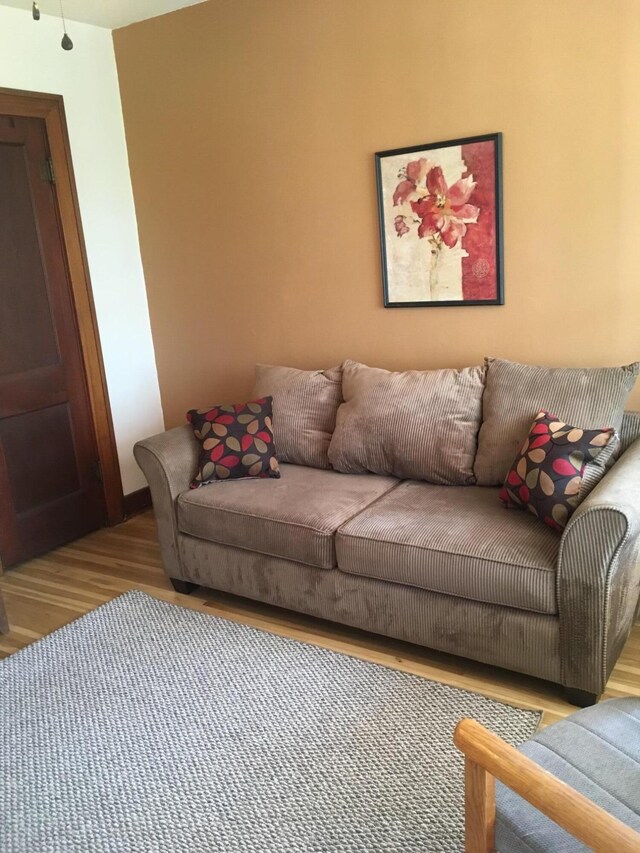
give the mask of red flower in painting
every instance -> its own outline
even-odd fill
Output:
[[[401,215],[395,217],[394,221],[394,225],[396,232],[399,237],[403,236],[403,234],[408,233],[410,230],[405,221],[405,217]]]
[[[393,205],[396,206],[407,201],[413,201],[429,193],[428,192],[425,181],[429,171],[433,168],[433,163],[425,158],[421,158],[417,160],[408,162],[406,166],[399,176],[404,178],[397,186],[393,195]]]
[[[446,293],[445,287],[439,289],[439,260],[449,250],[456,250],[467,231],[467,225],[478,221],[480,208],[468,202],[477,186],[473,176],[463,160],[457,167],[452,164],[451,169],[460,168],[459,174],[467,174],[448,186],[442,167],[423,157],[406,163],[397,174],[398,182],[393,193],[393,225],[397,238],[403,238],[406,234],[416,233],[421,240],[425,237],[428,250],[428,291],[431,298],[442,298],[442,293]],[[469,256],[460,250],[462,257]]]
[[[427,174],[426,183],[429,194],[420,199],[411,201],[411,208],[421,221],[418,230],[418,237],[439,235],[444,243],[450,248],[454,247],[467,232],[467,224],[476,222],[480,211],[477,207],[468,203],[476,184],[471,176],[460,179],[449,187],[445,180],[441,167],[435,165]]]

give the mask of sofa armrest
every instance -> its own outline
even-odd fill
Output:
[[[199,449],[190,426],[184,425],[138,442],[134,448],[135,459],[145,475],[150,488],[157,525],[163,563],[168,576],[177,579],[187,579],[183,572],[177,542],[177,520],[175,508],[175,502],[178,495],[188,489],[197,467]]]
[[[563,533],[558,560],[557,589],[560,624],[560,650],[562,665],[562,681],[566,686],[598,694],[602,691],[631,629],[640,587],[640,440],[636,440],[628,449],[577,509]]]

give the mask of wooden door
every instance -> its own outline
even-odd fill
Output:
[[[105,501],[100,476],[95,435],[55,191],[51,175],[46,127],[44,119],[0,115],[0,559],[8,567],[102,526],[106,520]]]

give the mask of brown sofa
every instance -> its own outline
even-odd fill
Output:
[[[497,487],[442,485],[370,473],[354,474],[282,462],[282,479],[235,481],[189,490],[200,448],[189,426],[179,427],[137,443],[134,454],[150,485],[165,570],[178,589],[186,583],[203,585],[542,678],[563,685],[575,704],[591,704],[601,693],[632,626],[640,585],[640,413],[626,412],[621,426],[621,455],[579,507],[561,535],[526,512],[507,511],[499,504]]]

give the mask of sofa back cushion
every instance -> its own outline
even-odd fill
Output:
[[[625,452],[636,440],[640,439],[640,411],[625,411],[620,431],[620,453]]]
[[[347,360],[343,365],[342,389],[344,402],[339,408],[334,432],[329,449],[329,460],[336,470],[346,473],[370,472],[446,485],[474,484],[473,462],[476,448],[476,438],[480,423],[484,375],[484,367],[424,371],[392,372]]]
[[[341,401],[341,369],[337,367],[326,370],[307,370],[262,364],[257,364],[255,370],[254,396],[260,397],[268,395],[273,398],[273,430],[277,457],[280,461],[317,468],[331,468],[327,454],[336,419],[336,414]]]
[[[541,409],[552,411],[558,418],[568,423],[577,424],[585,430],[611,427],[619,432],[622,423],[625,402],[636,380],[640,367],[640,363],[614,368],[553,368],[521,364],[500,359],[488,358],[485,391],[483,401],[483,417],[474,469],[478,484],[486,486],[502,485],[520,446],[526,437],[532,420]],[[605,466],[610,460],[610,454],[603,454],[587,466],[586,476],[592,487],[605,470]]]

